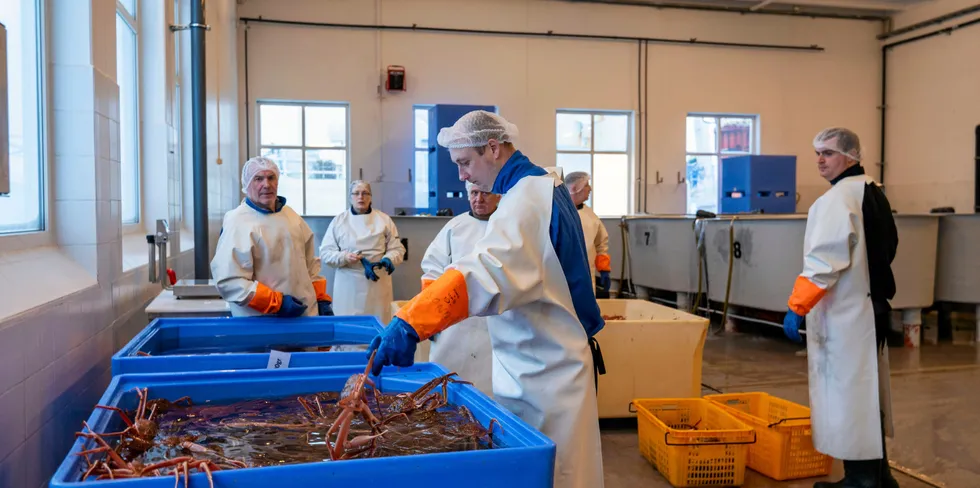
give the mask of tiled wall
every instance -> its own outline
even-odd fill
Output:
[[[159,285],[149,283],[146,265],[122,271],[122,231],[120,222],[119,97],[115,77],[115,0],[47,0],[51,41],[48,69],[52,88],[49,111],[51,148],[48,176],[53,197],[51,229],[59,246],[49,249],[51,255],[66,254],[85,269],[97,283],[0,321],[0,488],[43,488],[66,454],[81,423],[90,413],[110,381],[110,356],[146,325],[145,306],[160,290]],[[209,207],[214,219],[210,244],[213,251],[221,215],[238,203],[229,189],[237,186],[237,91],[210,86],[211,69],[227,69],[223,83],[237,87],[235,52],[235,1],[224,0],[207,3],[214,46],[209,45],[208,56],[225,59],[225,66],[209,61],[208,118],[210,125],[220,107],[233,127],[208,131],[209,192],[213,194]],[[184,210],[179,188],[190,175],[171,154],[157,159],[167,161],[167,215],[176,223]],[[186,250],[168,263],[180,277],[190,277],[193,271],[193,250]],[[59,265],[53,261],[30,264],[39,275],[59,277]],[[223,159],[234,164],[216,165],[215,148],[222,148]],[[4,295],[18,294],[18,287],[4,285]],[[178,250],[179,237],[175,233],[173,251]],[[190,126],[187,110],[182,119]],[[167,151],[174,140],[168,138]]]
[[[159,290],[159,285],[147,283],[147,270],[143,267],[123,275],[108,287],[94,286],[0,324],[0,357],[3,367],[0,377],[0,420],[0,487],[43,487],[68,450],[81,423],[92,411],[110,379],[110,356],[147,324],[143,308]],[[190,254],[179,257],[179,268],[189,269]]]

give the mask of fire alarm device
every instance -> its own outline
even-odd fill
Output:
[[[386,90],[391,91],[406,91],[405,77],[406,73],[404,66],[387,66]]]

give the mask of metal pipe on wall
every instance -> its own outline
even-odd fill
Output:
[[[940,24],[956,18],[975,13],[980,12],[980,5],[976,5],[968,7],[923,21],[898,29],[881,34],[876,37],[880,40],[883,40],[902,35],[930,26]]]
[[[980,24],[980,17],[945,28],[882,45],[882,55],[881,104],[880,138],[881,164],[879,178],[879,183],[884,184],[886,139],[887,85],[887,61],[888,53],[891,49],[941,35],[950,35],[955,31],[968,27]],[[975,212],[980,213],[980,142],[978,142],[978,152],[975,158],[976,171],[975,176]]]
[[[649,42],[644,40],[644,75],[643,120],[644,130],[643,136],[644,142],[644,147],[643,162],[645,174],[644,183],[646,186],[646,177],[649,173],[648,158],[649,147],[648,138],[649,131],[648,127],[649,113],[648,106],[649,94]],[[649,213],[648,208],[648,193],[647,188],[644,188],[643,195],[643,209],[644,213]]]
[[[415,24],[410,25],[354,24],[318,22],[246,17],[238,19],[247,24],[251,22],[304,27],[313,27],[401,31],[454,34],[469,34],[568,39],[577,39],[633,42],[638,41],[677,45],[689,45],[713,47],[728,47],[800,51],[822,52],[826,49],[816,44],[804,45],[750,43],[715,41],[706,41],[695,38],[683,39],[589,34],[530,31],[486,30],[419,26]]]
[[[886,147],[886,141],[885,132],[886,128],[887,94],[887,67],[888,49],[883,47],[881,53],[882,58],[881,71],[881,91],[880,118],[880,130],[881,136],[879,177],[878,182],[882,185],[884,185]]]
[[[847,20],[874,21],[886,20],[885,16],[855,13],[810,12],[803,10],[801,6],[792,6],[791,10],[766,9],[753,7],[741,7],[721,5],[696,5],[692,3],[678,2],[667,2],[659,1],[655,3],[648,0],[568,0],[580,3],[591,3],[626,6],[640,6],[661,9],[668,9],[702,11],[721,13],[729,13],[743,15],[767,15],[814,18]]]
[[[642,98],[643,74],[643,41],[637,41],[638,58],[637,59],[637,122],[637,161],[644,165],[643,153],[644,149],[642,136],[645,130],[642,118],[643,111]],[[646,167],[640,166],[637,180],[639,193],[634,205],[634,209],[638,212],[642,208],[642,204],[646,191]]]
[[[243,54],[244,60],[244,87],[245,101],[244,105],[245,117],[245,156],[244,160],[250,159],[250,153],[251,149],[250,144],[250,135],[251,131],[250,118],[249,86],[248,81],[248,26],[247,23],[244,27],[244,50]]]
[[[206,90],[205,37],[206,26],[205,15],[205,0],[192,0],[190,11],[190,30],[191,42],[190,46],[191,56],[192,90],[191,111],[193,139],[193,173],[195,264],[195,279],[208,279],[210,275],[209,270],[208,200],[207,179]]]

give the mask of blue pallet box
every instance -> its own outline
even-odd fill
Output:
[[[719,175],[719,213],[726,214],[758,212],[769,214],[790,214],[796,212],[796,156],[748,155],[729,157],[721,160]]]
[[[451,383],[447,386],[450,404],[467,406],[477,421],[487,429],[491,419],[496,419],[501,428],[493,431],[495,449],[297,464],[218,471],[213,474],[215,487],[264,488],[275,486],[396,486],[400,488],[469,487],[498,488],[549,488],[553,486],[556,447],[553,442],[470,385]],[[303,395],[326,391],[340,391],[351,374],[363,373],[363,366],[337,366],[339,367],[278,370],[221,371],[188,373],[128,374],[114,377],[100,401],[101,405],[133,409],[138,401],[133,388],[148,388],[151,398],[175,399],[187,395],[196,404]],[[94,441],[79,437],[49,483],[49,488],[122,487],[172,488],[175,478],[168,476],[121,480],[80,481],[87,462],[75,453],[94,447]],[[412,367],[399,369],[373,378],[379,389],[388,394],[414,391],[431,379],[447,374],[447,370],[436,364],[420,363]],[[87,421],[95,432],[105,432],[122,427],[118,415],[108,410],[95,409]],[[190,488],[209,486],[205,474],[194,472],[190,476]]]
[[[293,319],[283,319],[264,317],[206,318],[160,318],[153,321],[112,357],[112,374],[206,371],[268,368],[270,349],[281,349],[344,345],[367,345],[383,328],[374,316],[337,316],[333,317],[304,317]],[[336,366],[367,363],[364,351],[291,352],[288,368]]]

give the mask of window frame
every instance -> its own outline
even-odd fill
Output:
[[[54,202],[48,179],[51,150],[49,137],[52,121],[48,111],[50,100],[50,94],[48,72],[48,39],[46,2],[42,0],[33,0],[31,4],[34,13],[33,24],[35,35],[34,49],[36,68],[36,89],[37,131],[38,213],[38,224],[36,229],[0,232],[0,253],[17,251],[50,245],[54,243],[53,235],[50,231],[52,224],[49,210]]]
[[[685,116],[685,162],[688,156],[714,156],[718,158],[719,164],[723,157],[751,155],[759,154],[759,116],[751,114],[721,113],[708,113],[695,112],[689,113]],[[707,118],[712,118],[716,120],[715,148],[715,152],[693,152],[687,151],[687,140],[686,127],[687,119],[692,117]],[[751,147],[749,151],[745,152],[731,152],[723,153],[720,148],[721,144],[721,119],[746,119],[751,121],[751,128],[750,135]]]
[[[416,197],[419,174],[415,165],[416,159],[419,153],[423,153],[427,159],[431,151],[433,141],[427,141],[430,143],[425,147],[420,147],[415,144],[418,137],[416,119],[416,112],[423,110],[431,117],[431,110],[436,106],[433,104],[413,104],[412,109],[413,133],[412,143],[413,147],[412,160],[412,166],[413,207],[418,208],[428,208],[428,202],[423,206],[419,206]],[[430,191],[430,182],[428,180],[428,174],[426,174],[426,180],[427,186],[426,191],[427,201]],[[428,140],[428,133],[425,138]]]
[[[312,101],[290,100],[260,99],[256,101],[255,115],[255,126],[257,155],[261,155],[266,148],[275,149],[299,150],[302,155],[301,173],[302,177],[302,208],[298,211],[295,205],[289,204],[299,214],[304,217],[333,217],[336,215],[314,214],[307,213],[307,150],[343,150],[345,154],[344,185],[346,189],[351,179],[351,156],[350,152],[351,142],[351,110],[349,102],[331,101]],[[341,107],[345,109],[346,118],[345,123],[345,145],[341,147],[306,146],[306,107]],[[290,145],[270,145],[262,144],[261,121],[263,105],[296,106],[301,107],[300,146]]]
[[[142,100],[141,79],[140,75],[142,58],[141,53],[141,43],[139,19],[139,0],[134,1],[135,12],[130,12],[120,0],[116,0],[116,15],[121,18],[133,32],[135,41],[134,80],[134,92],[135,106],[134,115],[135,131],[134,152],[135,156],[136,214],[136,220],[127,222],[126,217],[120,213],[122,233],[126,234],[141,233],[152,230],[143,226],[150,224],[145,222],[143,198],[142,143],[141,102]],[[122,184],[122,152],[120,147],[120,184]],[[122,140],[122,125],[120,119],[120,145]],[[120,212],[122,208],[122,192],[120,188]],[[118,32],[115,40],[118,45]],[[120,110],[123,104],[120,99]],[[117,58],[117,74],[119,60]]]
[[[721,164],[724,158],[759,154],[760,148],[760,116],[756,114],[747,114],[716,112],[691,112],[684,117],[685,131],[685,158],[685,174],[687,170],[687,161],[692,157],[716,157],[715,185],[717,189]],[[687,152],[687,120],[692,117],[705,118],[712,118],[716,120],[715,147],[715,152]],[[745,119],[750,121],[750,134],[749,138],[751,146],[748,152],[721,152],[721,119]],[[691,187],[690,179],[688,177],[685,182],[685,214],[688,209],[688,193]]]
[[[590,155],[590,183],[592,187],[592,193],[586,203],[589,207],[593,207],[594,197],[597,192],[595,185],[595,155],[627,155],[628,179],[629,179],[626,211],[625,215],[629,215],[635,206],[636,187],[635,182],[635,176],[637,172],[634,154],[635,127],[634,120],[635,112],[630,110],[603,110],[581,109],[556,109],[554,122],[556,133],[554,140],[556,144],[555,151],[556,156],[555,163],[556,167],[560,166],[558,160],[558,155],[564,154],[577,155]],[[572,115],[590,115],[591,119],[590,130],[590,146],[588,151],[559,150],[557,144],[558,116],[563,114]],[[595,151],[595,119],[597,115],[627,116],[626,143],[626,149],[622,151]]]

